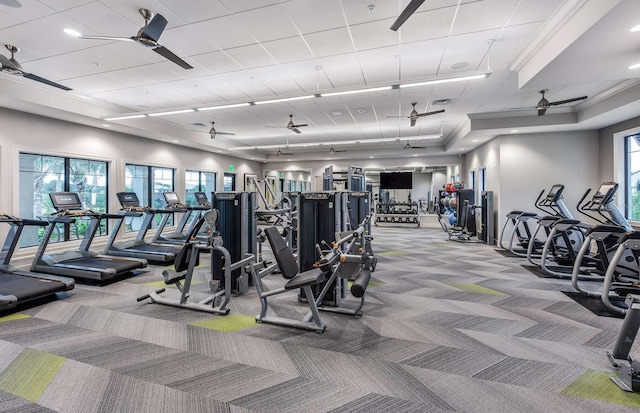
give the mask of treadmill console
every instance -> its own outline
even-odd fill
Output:
[[[545,201],[551,203],[556,203],[561,197],[564,190],[564,185],[560,184],[557,184],[552,186],[546,197]]]
[[[49,194],[51,200],[54,207],[57,211],[61,211],[82,210],[82,204],[78,194],[73,192],[54,192]]]
[[[594,196],[593,195],[592,202],[596,205],[606,205],[612,201],[618,188],[618,184],[614,182],[607,182],[602,184]]]
[[[122,208],[126,209],[139,208],[141,207],[136,193],[132,192],[118,192],[117,196]]]
[[[210,207],[212,205],[211,204],[207,198],[205,192],[194,192],[194,195],[198,203],[198,205],[202,206],[206,206]]]

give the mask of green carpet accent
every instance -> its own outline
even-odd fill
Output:
[[[443,283],[464,291],[469,292],[482,294],[493,295],[505,296],[508,294],[482,286],[473,283],[449,281]]]
[[[386,251],[388,252],[383,252],[376,255],[391,256],[401,256],[406,255],[407,252],[401,251]]]
[[[562,391],[563,394],[629,406],[636,407],[640,407],[640,394],[626,392],[622,390],[614,383],[609,378],[617,375],[609,372],[591,370],[586,372]]]
[[[17,358],[13,360],[0,376],[0,390],[33,402],[37,401],[51,382],[66,359],[62,357],[48,353],[26,348]]]
[[[175,288],[176,288],[175,284],[166,285],[164,281],[156,281],[152,282],[147,282],[142,285],[154,287]],[[195,285],[202,284],[205,282],[201,281],[192,280],[191,285]]]
[[[375,281],[370,281],[367,288],[373,287],[377,287],[385,284],[383,282]],[[349,289],[352,287],[353,283],[353,281],[348,281],[348,287]]]
[[[17,314],[13,314],[2,317],[0,317],[0,322],[12,321],[17,320],[28,318],[30,318],[30,316],[25,314],[15,313]]]
[[[242,314],[233,314],[225,316],[213,318],[190,323],[190,325],[202,327],[210,329],[228,332],[236,331],[259,325],[261,325],[256,323],[255,316]]]

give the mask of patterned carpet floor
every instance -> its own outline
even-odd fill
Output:
[[[561,292],[571,290],[567,281],[537,277],[523,267],[523,260],[504,256],[488,245],[447,242],[445,233],[433,228],[374,227],[373,247],[379,259],[361,319],[336,314],[322,313],[327,330],[322,334],[253,322],[261,307],[255,290],[232,299],[230,316],[224,317],[136,301],[136,297],[162,286],[161,267],[153,267],[134,277],[105,286],[77,285],[75,289],[53,301],[0,318],[0,411],[39,412],[421,412],[639,412],[640,395],[621,392],[608,378],[615,374],[605,355],[617,337],[622,319],[598,317]],[[281,316],[302,316],[308,309],[292,292],[270,298],[272,311]],[[197,299],[208,289],[206,259],[202,259],[192,297]],[[266,281],[271,288],[284,283],[276,273]],[[178,290],[168,287],[165,294],[176,298]],[[638,354],[640,346],[636,343],[632,353]]]

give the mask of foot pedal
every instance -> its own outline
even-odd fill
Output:
[[[220,281],[218,280],[210,280],[209,283],[210,288],[211,292],[217,292],[220,288]]]

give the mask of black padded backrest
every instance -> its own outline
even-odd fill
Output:
[[[193,248],[196,244],[188,242],[181,249],[175,256],[174,267],[176,272],[180,272],[188,270],[189,263],[192,253]],[[195,265],[197,266],[199,263],[199,253],[196,256],[196,261]]]
[[[277,263],[284,278],[291,279],[297,275],[299,271],[298,265],[292,252],[281,235],[276,227],[269,227],[264,230]]]

